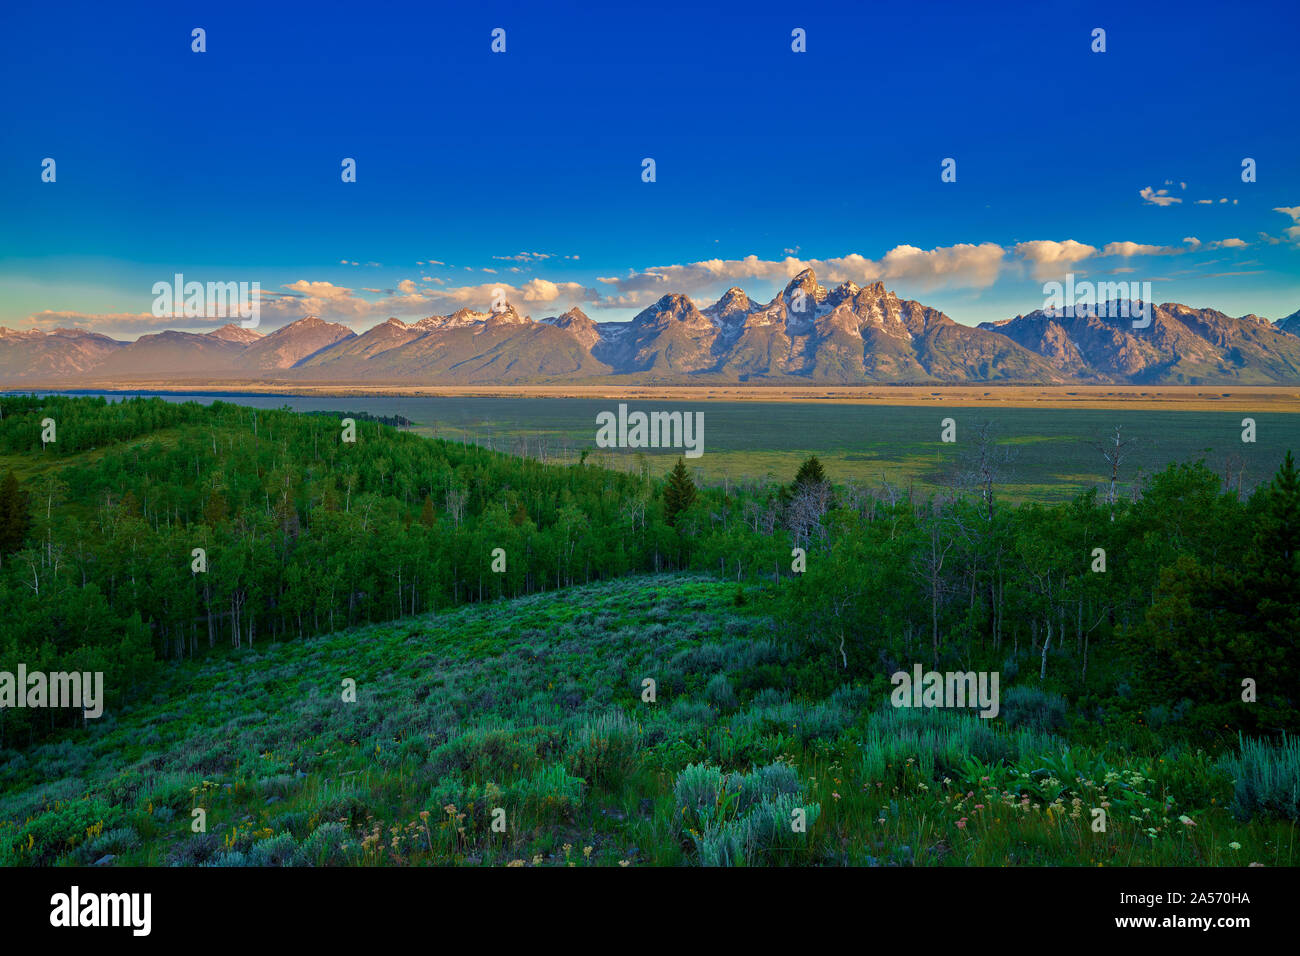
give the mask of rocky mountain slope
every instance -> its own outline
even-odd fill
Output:
[[[1300,311],[1276,322],[1171,303],[1152,307],[1151,326],[1136,330],[1113,306],[1065,315],[1038,312],[969,327],[919,302],[899,298],[880,283],[825,288],[810,269],[802,271],[771,302],[760,304],[734,286],[704,309],[684,294],[667,294],[627,322],[595,322],[579,308],[535,321],[508,304],[496,312],[461,311],[408,323],[391,318],[358,335],[345,326],[309,316],[268,334],[230,324],[206,334],[166,330],[125,343],[91,332],[62,329],[48,333],[0,329],[0,386],[40,385],[58,387],[133,381],[282,382],[405,384],[510,384],[618,380],[649,384],[1059,383],[1206,384],[1300,384]]]

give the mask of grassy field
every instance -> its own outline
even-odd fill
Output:
[[[881,390],[884,399],[916,402],[897,405],[842,401],[628,400],[629,409],[704,412],[704,455],[688,462],[699,481],[717,484],[772,478],[788,482],[807,455],[817,454],[834,482],[889,483],[925,493],[949,483],[981,422],[990,422],[995,440],[1007,446],[1011,459],[1000,475],[1005,495],[1012,500],[1065,500],[1108,479],[1110,468],[1095,444],[1112,437],[1118,425],[1126,439],[1134,439],[1119,477],[1124,490],[1174,461],[1204,460],[1213,469],[1247,490],[1270,474],[1287,449],[1300,450],[1300,404],[1282,390],[1098,390],[1094,397],[1071,404],[1088,390],[901,390]],[[595,449],[596,413],[618,408],[606,398],[359,395],[242,395],[222,399],[259,408],[291,407],[301,411],[346,411],[406,417],[419,434],[469,442],[559,463],[575,462],[585,449],[594,463],[633,471],[646,463],[655,474],[670,470],[678,451]],[[940,443],[941,420],[950,417],[957,423],[956,443]],[[1246,416],[1256,421],[1256,442],[1243,444],[1241,422]],[[212,401],[213,394],[164,395],[172,400]],[[1105,396],[1124,396],[1120,407],[1095,407]],[[1232,404],[1232,410],[1213,410],[1212,396]],[[1021,407],[1013,397],[1022,393],[1027,405]]]
[[[1047,720],[1004,690],[1002,717],[989,721],[954,713],[891,708],[883,686],[842,686],[822,662],[778,639],[768,595],[694,575],[639,577],[247,650],[173,668],[133,706],[55,742],[0,757],[0,864],[359,865],[462,864],[526,865],[839,864],[1291,865],[1297,862],[1293,823],[1246,821],[1232,767],[1203,752],[1161,746],[1144,727],[1098,729],[1090,720]],[[1093,807],[1108,811],[1106,832],[1092,831]],[[343,701],[342,681],[356,680],[356,703]],[[195,808],[206,813],[206,832],[192,832]],[[643,701],[644,679],[656,681],[656,701]],[[504,833],[492,828],[496,808],[504,810]],[[803,810],[806,833],[789,824]]]
[[[1300,447],[1300,418],[1283,412],[1255,413],[1256,443],[1242,443],[1241,413],[1137,408],[1118,410],[954,406],[942,407],[750,402],[709,404],[629,402],[629,410],[704,411],[704,456],[688,462],[700,482],[717,483],[768,479],[787,482],[808,455],[818,455],[833,480],[913,486],[923,493],[949,484],[980,425],[990,423],[995,440],[1006,447],[1009,458],[1000,480],[1010,499],[1064,500],[1109,478],[1109,466],[1095,444],[1111,438],[1117,425],[1126,439],[1135,439],[1119,477],[1126,488],[1171,462],[1203,459],[1218,472],[1242,477],[1245,489],[1265,478],[1287,449]],[[568,461],[593,444],[595,415],[609,403],[576,399],[552,399],[545,402],[498,399],[464,399],[411,414],[420,433],[484,444],[497,449]],[[643,455],[653,472],[666,472],[677,458],[677,451],[593,450],[589,459],[607,467],[637,469]],[[941,422],[948,417],[956,422],[956,443],[940,442]]]

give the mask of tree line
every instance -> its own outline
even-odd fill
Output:
[[[998,498],[995,444],[979,441],[950,490],[921,499],[894,487],[834,482],[814,457],[789,482],[696,487],[682,461],[664,478],[579,464],[555,465],[415,435],[359,418],[353,443],[331,417],[232,405],[25,396],[0,398],[0,450],[18,465],[0,484],[0,668],[102,670],[116,699],[133,694],[165,661],[275,641],[639,572],[695,568],[738,581],[779,581],[786,636],[805,643],[832,680],[872,679],[901,662],[1007,665],[1080,698],[1115,693],[1120,674],[1133,674],[1126,693],[1136,706],[1171,708],[1203,728],[1294,729],[1300,494],[1289,455],[1274,480],[1242,499],[1200,463],[1173,465],[1150,480],[1135,501],[1086,493],[1058,506],[1013,505]],[[0,744],[32,740],[80,717],[13,710],[0,715]],[[1256,680],[1260,700],[1249,705],[1239,699],[1241,678]],[[42,443],[42,421],[55,420],[58,440]]]

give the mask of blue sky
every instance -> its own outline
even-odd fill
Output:
[[[1275,318],[1300,309],[1300,68],[1294,49],[1300,14],[1291,3],[998,3],[992,11],[956,4],[735,4],[730,12],[698,3],[596,4],[8,4],[0,14],[0,85],[6,92],[0,139],[0,323],[12,327],[84,326],[126,338],[178,322],[150,316],[153,284],[180,272],[193,281],[260,281],[266,328],[312,312],[363,329],[391,315],[407,319],[489,305],[494,287],[536,319],[577,304],[598,320],[627,318],[666,291],[683,291],[705,304],[734,284],[764,302],[806,263],[827,283],[874,280],[972,325],[1041,307],[1043,283],[1072,270],[1079,279],[1152,281],[1152,298]],[[357,183],[341,182],[342,158],[357,159]],[[191,52],[192,28],[206,29],[207,53]],[[807,53],[791,52],[793,28],[807,30]],[[1241,182],[1242,158],[1257,161],[1257,182]],[[954,157],[958,181],[942,183],[940,162]],[[506,29],[506,53],[490,52],[494,27]],[[41,182],[43,158],[56,159],[56,182]],[[1106,53],[1090,51],[1096,27],[1106,29]],[[655,159],[657,182],[642,182],[644,157]]]

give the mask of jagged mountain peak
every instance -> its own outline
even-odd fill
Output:
[[[1213,309],[1192,307],[1182,303],[1147,304],[1112,301],[1095,306],[1051,311],[1040,309],[1020,317],[979,326],[1003,334],[1050,361],[1054,367],[1083,380],[1108,382],[1198,384],[1221,383],[1260,384],[1300,380],[1300,340],[1253,315],[1235,318]],[[1138,309],[1150,309],[1145,317]]]
[[[744,320],[749,314],[755,310],[756,306],[747,294],[741,289],[737,287],[730,287],[714,304],[703,310],[703,314],[723,325],[730,325]]]
[[[798,290],[802,289],[805,293],[811,295],[816,294],[825,295],[825,289],[819,284],[814,270],[810,266],[796,274],[787,284],[783,292],[783,296],[788,299]]]
[[[535,321],[507,303],[496,312],[461,308],[447,316],[432,316],[407,324],[393,316],[358,336],[345,326],[309,315],[264,336],[232,324],[208,333],[160,330],[128,343],[83,330],[0,330],[0,386],[10,381],[51,386],[164,378],[244,381],[257,378],[338,382],[549,382],[621,375],[632,381],[665,384],[745,382],[841,384],[947,382],[1245,384],[1300,383],[1300,312],[1271,323],[1251,314],[1235,318],[1217,310],[1176,303],[1149,305],[1151,322],[1139,327],[1113,303],[1050,316],[1044,309],[975,327],[961,325],[934,308],[896,296],[879,279],[862,286],[842,280],[828,293],[810,267],[793,276],[768,305],[758,305],[736,285],[703,310],[685,293],[664,294],[629,322],[595,322],[576,305],[559,316]]]
[[[733,286],[725,291],[724,293],[711,308],[717,310],[740,308],[748,308],[752,307],[752,301],[746,292],[738,287]]]

